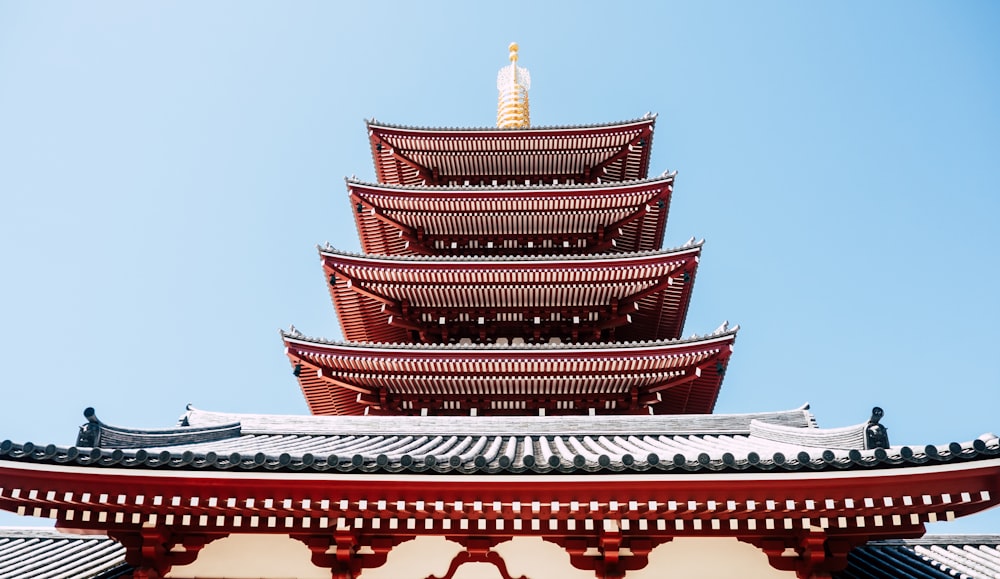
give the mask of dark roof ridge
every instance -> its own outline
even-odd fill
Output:
[[[554,125],[534,126],[523,128],[502,128],[485,126],[479,127],[433,127],[387,123],[381,122],[374,118],[364,120],[367,128],[376,127],[391,129],[422,131],[488,132],[506,133],[525,132],[538,132],[573,129],[589,129],[606,128],[636,124],[647,121],[655,122],[658,114],[648,112],[641,117],[632,119],[593,124]]]
[[[83,413],[89,422],[80,428],[76,446],[98,448],[129,448],[151,446],[166,446],[180,444],[195,444],[239,437],[241,433],[239,421],[203,426],[190,426],[183,416],[177,427],[167,428],[141,428],[121,427],[108,424],[100,420],[92,407],[87,407]]]

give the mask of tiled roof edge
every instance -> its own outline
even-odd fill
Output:
[[[62,531],[58,529],[49,527],[36,527],[24,526],[22,527],[0,527],[0,537],[5,538],[18,538],[22,537],[31,538],[49,538],[83,540],[108,540],[108,536],[100,535],[80,534]]]
[[[868,545],[874,546],[925,545],[1000,545],[1000,534],[964,535],[926,535],[917,539],[888,539],[869,541]]]
[[[628,181],[617,181],[611,182],[570,184],[566,183],[539,185],[405,185],[386,183],[370,182],[351,177],[345,177],[346,184],[380,189],[406,191],[450,191],[454,190],[491,192],[499,190],[518,191],[533,191],[585,189],[612,189],[625,188],[674,181],[678,171],[667,171],[659,176]]]
[[[511,255],[497,256],[442,256],[420,255],[392,255],[370,254],[340,250],[333,247],[328,243],[323,246],[317,245],[317,249],[321,255],[339,256],[361,258],[374,261],[395,262],[447,262],[451,263],[486,262],[509,263],[535,263],[549,261],[583,261],[624,260],[643,257],[662,256],[689,251],[703,247],[705,239],[697,240],[691,238],[688,242],[678,247],[656,250],[641,251],[624,253],[572,254],[563,255],[557,254],[530,256],[515,256]]]
[[[727,452],[719,459],[703,453],[696,456],[676,455],[664,458],[652,452],[642,456],[624,455],[616,460],[602,455],[600,462],[578,457],[571,463],[554,464],[538,461],[533,456],[531,461],[482,464],[476,461],[451,460],[443,461],[436,456],[412,457],[407,455],[395,461],[381,455],[376,459],[358,454],[351,456],[317,456],[307,453],[297,456],[286,453],[275,456],[234,452],[223,457],[212,452],[148,452],[142,449],[131,451],[48,446],[42,449],[31,443],[17,444],[7,440],[0,444],[0,461],[20,461],[38,463],[127,468],[210,470],[309,471],[352,473],[505,474],[532,473],[542,474],[631,473],[650,471],[680,473],[731,472],[862,470],[976,461],[996,458],[1000,453],[1000,445],[995,438],[988,444],[978,439],[964,444],[952,443],[946,453],[937,452],[932,444],[922,450],[906,446],[888,450],[880,449],[869,451],[851,450],[846,457],[827,449],[815,457],[804,450],[793,457],[777,451],[771,456],[761,456],[753,451],[741,458]]]
[[[239,437],[241,433],[241,425],[237,422],[192,427],[183,423],[179,426],[174,428],[148,429],[127,428],[110,425],[100,420],[93,408],[88,408],[83,412],[88,422],[81,427],[76,446],[95,448],[139,448],[149,446],[166,446],[182,444],[195,444]]]
[[[365,119],[366,128],[376,127],[389,129],[423,131],[486,132],[494,132],[501,133],[564,130],[593,129],[607,128],[637,124],[645,121],[655,125],[658,114],[648,112],[641,117],[627,120],[595,124],[554,125],[544,126],[533,126],[526,128],[502,128],[486,126],[480,127],[434,127],[397,124],[381,122],[374,118]]]
[[[467,350],[482,351],[486,350],[507,351],[524,351],[565,350],[563,351],[639,348],[644,348],[702,342],[728,336],[734,336],[741,330],[739,325],[729,327],[728,322],[723,322],[716,330],[707,334],[694,334],[686,338],[624,342],[609,342],[570,344],[559,343],[531,344],[526,342],[522,344],[423,344],[339,341],[307,336],[298,330],[294,325],[288,330],[279,330],[280,335],[286,339],[318,344],[339,346],[362,349],[405,351],[458,351]]]

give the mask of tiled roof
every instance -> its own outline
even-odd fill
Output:
[[[125,549],[116,542],[105,536],[74,535],[43,528],[0,529],[0,577],[7,579],[110,579],[128,576],[132,568],[125,564]]]
[[[478,255],[625,252],[656,250],[661,248],[675,173],[670,173],[654,179],[611,184],[476,187],[408,187],[347,181],[352,209],[365,253],[389,255],[447,254]]]
[[[308,338],[296,332],[282,334],[287,352],[313,415],[360,415],[372,410],[391,413],[420,414],[424,409],[433,414],[469,415],[473,408],[477,414],[538,414],[540,408],[549,414],[585,414],[592,409],[598,413],[631,414],[651,407],[657,414],[693,414],[713,411],[733,347],[738,326],[731,329],[724,323],[715,333],[697,338],[648,342],[571,345],[555,344],[492,344],[416,345],[337,343]]]
[[[491,258],[359,255],[322,248],[320,255],[344,337],[350,341],[411,342],[414,330],[428,334],[428,341],[445,341],[449,338],[478,337],[480,332],[502,336],[525,336],[538,329],[547,340],[548,335],[573,336],[573,342],[596,340],[621,341],[678,338],[681,334],[695,280],[702,243],[693,241],[677,249],[619,255],[540,257],[511,256]]]
[[[641,119],[611,124],[574,127],[550,127],[519,129],[447,129],[398,127],[371,120],[366,124],[379,183],[407,185],[437,185],[451,183],[462,185],[466,181],[505,184],[509,181],[566,182],[628,181],[645,178],[648,172],[655,116],[649,115]]]
[[[316,471],[392,473],[405,472],[483,474],[532,472],[537,473],[757,471],[831,471],[897,467],[971,461],[1000,456],[1000,440],[991,433],[968,443],[921,447],[897,446],[886,449],[865,449],[860,444],[866,423],[839,429],[816,429],[805,409],[781,413],[736,415],[592,417],[369,417],[305,417],[209,413],[191,409],[183,419],[194,428],[239,422],[241,430],[225,439],[152,446],[104,447],[100,431],[94,436],[99,448],[45,446],[7,441],[0,444],[0,460],[143,469],[211,469]],[[113,428],[99,423],[99,429],[110,428],[123,446],[129,433],[142,438],[155,431]]]
[[[1000,536],[992,535],[977,536],[927,536],[921,539],[874,541],[862,547],[856,548],[849,555],[847,569],[834,574],[835,579],[877,579],[881,578],[950,579],[957,577],[972,579],[997,579],[1000,575]]]

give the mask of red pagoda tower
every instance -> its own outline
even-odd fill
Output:
[[[601,126],[528,128],[528,72],[517,65],[517,46],[512,44],[511,64],[499,72],[498,129],[446,130],[401,127],[368,121],[368,133],[378,184],[347,181],[364,255],[352,255],[326,247],[319,252],[346,343],[337,344],[306,338],[292,330],[283,337],[313,414],[468,415],[683,414],[712,412],[736,334],[724,326],[710,336],[680,341],[701,251],[701,242],[666,250],[662,248],[674,174],[647,179],[655,116]]]
[[[52,518],[64,529],[105,532],[123,544],[134,577],[356,577],[453,576],[477,562],[488,575],[639,577],[680,569],[678,557],[703,549],[721,560],[749,557],[736,571],[742,576],[830,577],[845,567],[850,549],[874,539],[903,539],[923,536],[925,524],[983,510],[1000,503],[1000,442],[995,435],[941,446],[891,446],[876,408],[869,420],[844,428],[820,429],[807,408],[749,414],[712,415],[738,331],[725,323],[705,335],[682,338],[703,243],[692,240],[677,248],[662,247],[675,174],[648,177],[656,116],[600,125],[538,128],[529,126],[528,77],[511,45],[511,64],[500,71],[497,129],[430,129],[367,122],[377,182],[346,181],[364,254],[323,247],[318,252],[343,334],[343,342],[307,337],[294,328],[282,333],[286,351],[313,416],[227,414],[190,408],[175,429],[130,429],[104,424],[90,408],[75,446],[4,442],[0,447],[0,509]],[[249,561],[263,552],[283,565],[278,571]]]

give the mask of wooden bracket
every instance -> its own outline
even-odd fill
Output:
[[[400,543],[413,538],[406,536],[397,536],[364,538],[350,530],[337,530],[331,535],[292,535],[291,537],[306,544],[312,553],[311,562],[318,567],[330,569],[332,579],[353,579],[359,576],[364,568],[377,568],[384,564],[391,549]]]
[[[799,579],[815,579],[832,577],[832,573],[845,569],[847,565],[847,556],[854,547],[865,544],[869,537],[853,536],[830,536],[823,532],[809,532],[797,536],[785,537],[769,537],[739,538],[739,540],[752,544],[762,550],[768,558],[769,564],[774,568],[781,571],[794,571]]]
[[[510,575],[505,562],[501,555],[492,549],[492,547],[510,538],[497,538],[473,537],[469,538],[449,537],[449,539],[459,542],[466,548],[453,558],[445,576],[439,577],[430,574],[426,579],[452,579],[460,566],[472,562],[482,562],[494,565],[503,579],[529,579],[523,575],[518,578],[514,578]]]
[[[656,537],[658,538],[624,536],[618,528],[604,530],[595,537],[542,537],[546,540],[561,546],[569,553],[571,564],[577,569],[594,571],[597,579],[622,579],[627,572],[644,568],[648,563],[648,556],[652,549],[660,544],[670,541],[673,537]]]
[[[110,536],[126,548],[126,562],[133,567],[133,578],[138,579],[161,579],[175,566],[191,564],[196,560],[200,552],[209,542],[228,536],[228,533],[214,534],[179,534],[173,533],[162,527],[141,528],[133,531],[108,531]],[[179,546],[184,548],[179,551],[173,550]]]

